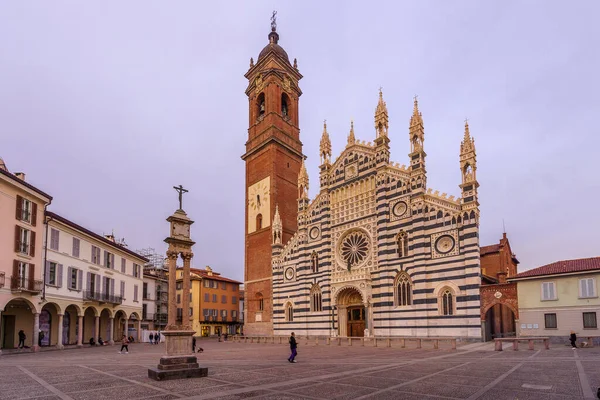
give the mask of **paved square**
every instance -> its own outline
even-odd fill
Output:
[[[494,352],[491,344],[470,344],[454,350],[445,347],[438,350],[385,347],[310,344],[300,341],[298,363],[287,363],[288,347],[280,344],[218,342],[212,339],[198,341],[205,351],[198,356],[201,364],[209,367],[209,378],[156,382],[147,378],[147,369],[156,365],[164,349],[162,345],[132,344],[130,354],[118,355],[118,346],[16,354],[3,354],[0,358],[0,399],[75,400],[176,399],[439,399],[594,399],[596,390],[600,383],[600,348],[576,349],[555,345],[549,350],[529,350]]]

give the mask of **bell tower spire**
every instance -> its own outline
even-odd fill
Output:
[[[463,208],[476,208],[479,206],[478,199],[478,190],[479,184],[476,175],[477,166],[476,161],[476,153],[474,139],[471,137],[468,122],[468,120],[465,120],[464,135],[460,148],[460,164],[462,180],[460,187],[462,192]]]
[[[377,134],[377,137],[384,136],[388,136],[388,113],[386,104],[383,98],[382,89],[380,86],[379,93],[379,100],[376,108],[375,115],[374,120],[375,118],[375,126]]]
[[[421,112],[419,111],[417,95],[414,98],[413,112],[410,119],[409,130],[409,136],[411,151],[409,154],[410,162],[411,187],[414,194],[424,193],[426,189],[426,171],[425,162],[426,154],[424,150],[424,126]]]

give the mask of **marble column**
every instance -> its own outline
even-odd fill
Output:
[[[38,346],[39,340],[39,319],[40,313],[34,313],[33,336],[32,334],[32,351],[36,352],[39,351],[39,344]]]
[[[83,345],[83,323],[84,317],[80,315],[79,317],[78,315],[78,323],[77,342],[77,347],[82,347]]]
[[[109,332],[110,336],[108,342],[110,345],[114,345],[114,317],[110,317],[109,320]]]
[[[58,314],[58,325],[57,334],[58,338],[56,347],[58,348],[56,349],[64,349],[63,340],[63,314]]]
[[[187,330],[192,330],[189,324],[190,292],[191,287],[190,268],[191,260],[194,254],[190,252],[182,253],[183,261],[183,270],[182,305],[182,329]]]
[[[99,336],[100,338],[99,332],[100,334],[100,316],[95,316],[94,336],[94,338],[97,344],[98,341]]]
[[[176,293],[176,265],[178,253],[174,251],[167,251],[168,261],[169,280],[168,285],[168,321],[167,326],[165,330],[176,330],[176,323],[177,325],[176,316],[177,312]]]

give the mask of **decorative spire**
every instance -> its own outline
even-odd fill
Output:
[[[383,98],[382,89],[380,86],[379,93],[379,99],[378,104],[376,108],[375,115],[375,126],[377,134],[377,137],[384,136],[388,136],[388,113],[386,104]]]
[[[321,164],[325,164],[330,162],[331,152],[331,143],[327,129],[326,120],[324,120],[324,123],[322,137],[320,143],[320,148]]]
[[[475,149],[474,139],[472,138],[471,137],[469,129],[468,120],[469,119],[465,119],[465,124],[464,137],[462,142],[461,143],[461,154],[464,154],[471,151],[474,151]]]
[[[275,215],[274,215],[272,227],[273,235],[273,244],[277,245],[281,245],[282,243],[282,223],[279,212],[278,207],[278,205],[276,205]]]
[[[277,11],[273,11],[271,18],[271,31],[268,36],[269,38],[269,43],[273,44],[277,44],[279,39],[279,35],[276,31],[277,27],[277,23],[276,19]]]
[[[354,127],[353,120],[351,120],[351,126],[350,131],[348,137],[347,146],[354,145],[356,141],[354,131]]]
[[[298,181],[299,194],[299,198],[303,198],[308,197],[309,181],[309,179],[307,171],[305,165],[304,160],[303,158],[299,174]]]
[[[253,68],[254,66],[254,61],[252,57],[250,59],[250,68]]]
[[[424,134],[424,126],[421,112],[419,111],[418,104],[417,96],[415,94],[414,101],[413,113],[410,120],[409,131],[409,136],[411,144],[411,152],[421,151],[423,150]]]

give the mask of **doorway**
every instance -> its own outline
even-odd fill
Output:
[[[347,325],[347,330],[348,336],[355,337],[363,337],[365,328],[365,310],[364,306],[352,306],[347,309],[348,320]]]
[[[489,341],[495,338],[512,337],[516,336],[515,316],[512,310],[504,304],[498,303],[489,308],[489,309],[486,313],[486,325],[485,340]]]
[[[6,315],[2,317],[3,319],[3,333],[4,335],[2,344],[2,348],[7,349],[11,349],[15,348],[15,329],[16,331],[15,320],[16,316],[12,315]]]

